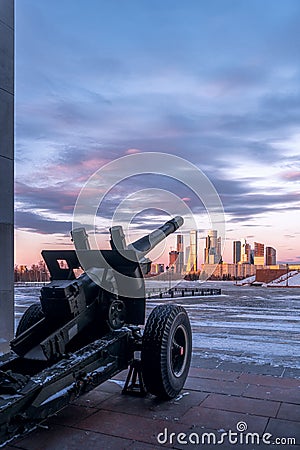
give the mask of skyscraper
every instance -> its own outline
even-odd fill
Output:
[[[256,242],[254,242],[254,264],[257,265],[264,265],[264,244]]]
[[[233,244],[233,263],[235,264],[241,261],[241,241],[234,241]]]
[[[242,239],[241,246],[241,263],[249,263],[250,265],[251,252],[251,248],[250,244],[247,243],[246,239]]]
[[[178,273],[182,273],[183,269],[184,261],[183,240],[183,236],[182,234],[178,234],[177,237],[177,251],[178,255],[176,263],[176,272]]]
[[[217,230],[209,230],[206,239],[206,246],[204,250],[204,262],[207,264],[218,264],[221,260],[221,237],[217,238]]]
[[[185,257],[184,262],[185,260],[185,265],[188,266],[190,253],[190,246],[186,246],[185,251]]]
[[[176,268],[176,266],[178,258],[178,252],[175,250],[171,250],[169,253],[169,267],[171,267]]]
[[[222,263],[222,258],[221,243],[221,237],[218,237],[217,240],[217,250],[216,254],[217,252],[218,263]]]
[[[265,257],[265,264],[269,266],[270,265],[276,265],[276,250],[272,247],[267,246],[266,248]]]
[[[198,245],[197,234],[197,230],[194,230],[190,231],[190,252],[189,257],[188,270],[195,271],[197,271],[198,265],[197,251]]]

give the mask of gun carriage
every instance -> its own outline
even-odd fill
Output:
[[[137,389],[143,394],[147,392],[162,398],[172,398],[178,395],[184,385],[190,365],[192,342],[190,322],[183,307],[168,303],[154,307],[145,324],[146,303],[144,275],[149,273],[151,262],[146,256],[156,245],[180,227],[184,220],[180,217],[175,217],[151,233],[127,246],[122,227],[111,227],[111,250],[91,250],[85,228],[74,229],[72,234],[75,250],[43,250],[42,254],[51,276],[51,282],[41,288],[40,302],[33,304],[26,310],[17,327],[16,336],[11,342],[11,352],[0,356],[0,445],[33,428],[40,422],[63,408],[73,399],[87,392],[130,366],[123,393],[136,393]],[[85,272],[76,278],[75,269],[85,267]],[[66,262],[64,268],[59,264],[62,259]]]

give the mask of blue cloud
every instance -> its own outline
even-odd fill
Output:
[[[258,191],[252,196],[255,186],[247,178],[239,179],[232,172],[235,165],[246,160],[251,174],[251,162],[267,167],[272,164],[297,166],[298,158],[273,145],[276,140],[288,139],[299,127],[300,87],[299,33],[300,19],[300,4],[298,0],[272,1],[217,0],[207,1],[152,0],[106,1],[91,0],[39,2],[32,0],[17,2],[16,51],[16,106],[17,128],[16,150],[18,191],[17,200],[22,206],[17,225],[39,232],[50,232],[52,219],[39,218],[39,213],[29,214],[27,208],[46,209],[49,214],[67,213],[71,211],[81,184],[101,165],[125,154],[129,148],[171,153],[184,157],[202,168],[215,185],[223,200],[226,211],[233,222],[241,222],[285,203],[287,210],[297,208],[296,202],[283,187],[280,195],[265,195]],[[145,185],[146,181],[134,180],[126,187],[133,190]],[[66,221],[53,226],[53,230],[66,230]],[[117,203],[112,202],[107,209],[110,214]],[[164,188],[175,188],[170,181],[164,184]],[[181,197],[190,196],[182,188]],[[191,205],[197,207],[192,197]]]

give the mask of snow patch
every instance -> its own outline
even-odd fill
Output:
[[[185,393],[180,394],[173,400],[176,402],[180,400],[185,396],[189,395],[189,392],[185,392]]]
[[[125,381],[117,380],[113,379],[109,379],[111,380],[107,380],[109,381],[119,385],[119,386],[124,387],[125,385]]]
[[[63,396],[69,392],[74,386],[74,383],[72,383],[72,384],[62,389],[56,393],[52,395],[46,399],[40,404],[43,405],[48,403],[51,402],[51,401]]]
[[[274,280],[267,285],[268,287],[272,287],[276,286],[281,287],[286,287],[291,286],[296,287],[300,287],[300,273],[297,271],[291,271],[287,273],[289,274],[285,274],[275,280]]]

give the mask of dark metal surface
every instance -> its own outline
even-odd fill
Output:
[[[37,372],[29,377],[26,373],[26,367],[22,366],[22,358],[13,358],[8,361],[2,361],[3,357],[0,357],[0,366],[6,374],[10,374],[10,367],[16,367],[24,373],[18,375],[18,381],[15,380],[16,374],[11,374],[11,383],[15,383],[14,392],[10,395],[0,389],[0,446],[15,435],[25,432],[47,417],[67,405],[71,400],[88,391],[110,378],[127,367],[133,357],[132,347],[129,342],[131,335],[130,329],[122,329],[117,331],[110,333],[103,338],[88,345],[58,362],[42,370],[37,367]]]
[[[0,358],[0,444],[18,433],[22,433],[40,421],[64,407],[73,398],[93,388],[130,365],[133,359],[135,350],[140,347],[141,338],[138,327],[131,326],[144,324],[146,311],[144,275],[149,269],[151,261],[144,258],[145,254],[182,224],[183,219],[176,217],[145,237],[126,247],[122,228],[112,229],[111,250],[90,250],[87,234],[84,229],[73,230],[72,235],[76,250],[44,250],[42,254],[51,276],[51,282],[40,290],[41,316],[30,315],[24,316],[24,327],[18,336],[10,342],[13,352]],[[82,260],[86,271],[77,278],[74,271],[82,266]],[[98,284],[96,274],[101,280]]]
[[[176,216],[176,217],[167,222],[163,225],[154,231],[129,245],[128,248],[131,249],[131,248],[144,255],[148,253],[157,245],[169,235],[173,233],[183,224],[183,220],[181,216]]]

